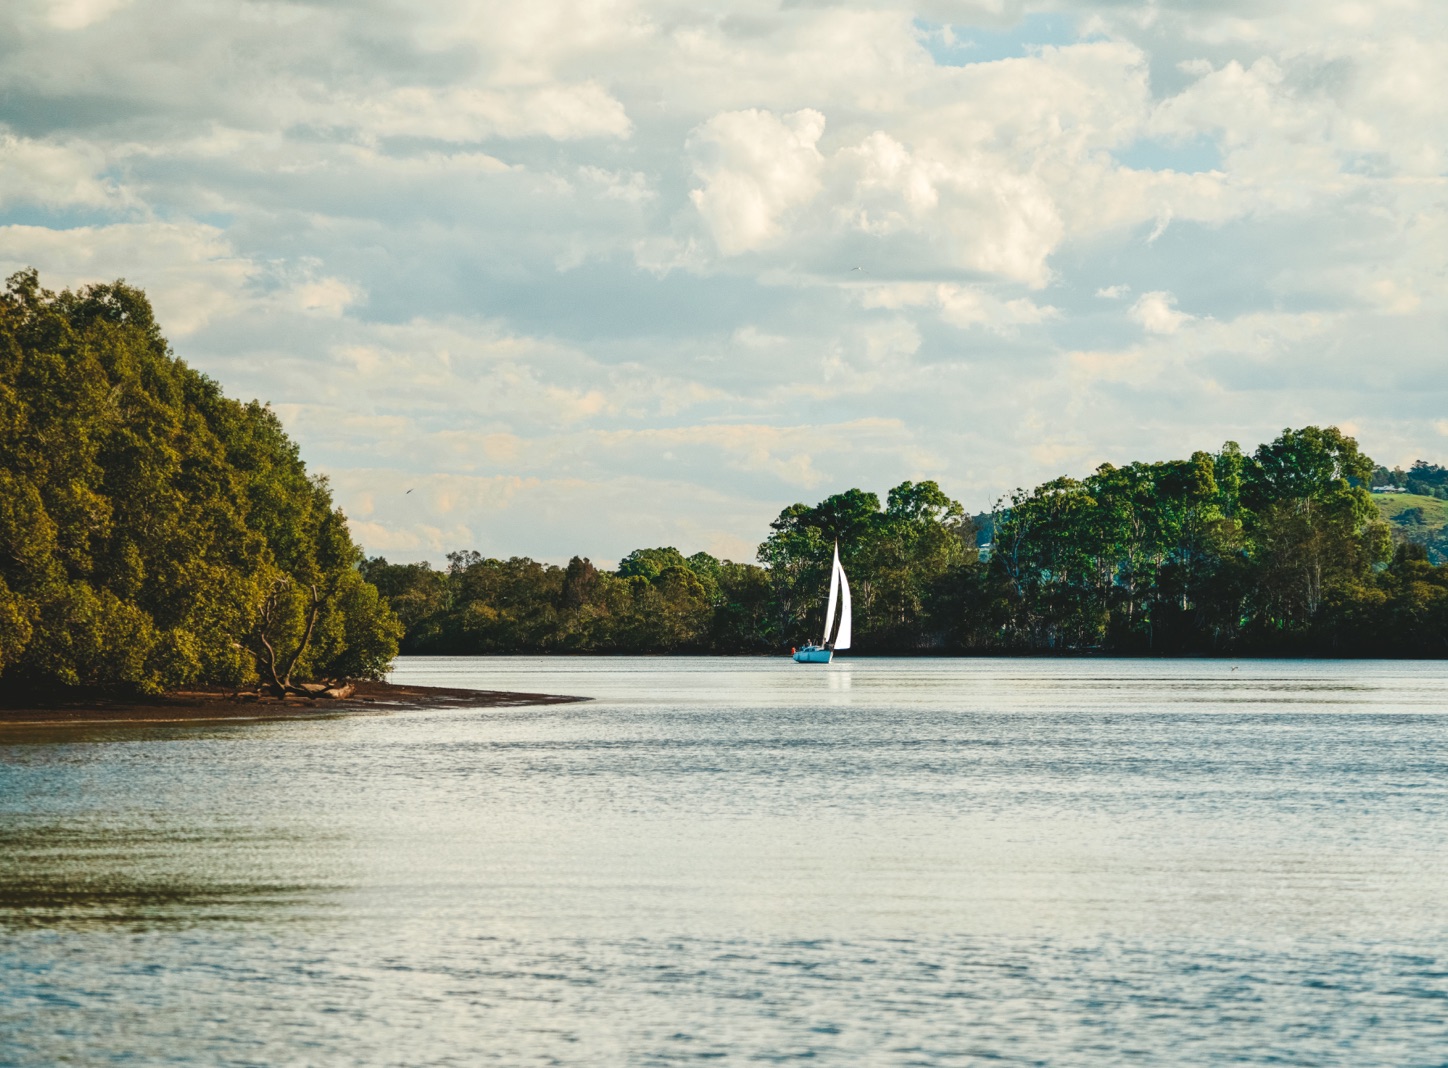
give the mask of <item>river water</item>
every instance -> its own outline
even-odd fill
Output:
[[[201,726],[0,730],[0,1064],[669,1065],[701,1061],[838,1065],[1445,1065],[1448,1043],[1448,663],[860,659],[821,668],[765,659],[620,658],[402,659],[394,681],[589,695],[590,703]]]

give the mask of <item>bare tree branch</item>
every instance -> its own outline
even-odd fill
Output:
[[[292,582],[288,577],[282,577],[274,581],[261,606],[256,633],[256,637],[265,654],[254,652],[261,673],[269,678],[268,688],[279,698],[288,695],[311,696],[311,691],[292,683],[291,677],[298,662],[310,645],[324,598],[314,583],[310,585],[311,600],[304,634],[283,669],[278,666],[279,656],[270,634],[277,615],[281,594]]]
[[[321,598],[318,592],[316,584],[311,584],[310,589],[312,597],[306,629],[301,641],[291,658],[285,673],[285,684],[291,688],[291,674],[300,658],[310,643],[318,616],[321,604]]]

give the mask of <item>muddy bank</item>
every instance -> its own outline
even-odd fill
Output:
[[[392,684],[383,682],[358,682],[352,695],[344,698],[259,697],[253,694],[236,694],[222,688],[199,688],[152,697],[129,699],[89,699],[10,707],[0,704],[0,725],[79,725],[305,718],[351,713],[383,713],[399,711],[438,709],[481,709],[578,702],[588,698],[553,695]]]

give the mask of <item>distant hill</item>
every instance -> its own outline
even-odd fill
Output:
[[[1434,563],[1448,562],[1448,500],[1411,493],[1392,494],[1374,493],[1373,498],[1382,516],[1391,526],[1395,539],[1423,545]]]

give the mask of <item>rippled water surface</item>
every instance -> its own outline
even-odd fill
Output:
[[[779,659],[404,659],[395,681],[588,695],[584,704],[223,725],[51,730],[0,728],[0,1064],[662,1065],[688,1062],[937,1065],[1255,1064],[1444,1066],[1448,1053],[1448,665],[1433,663],[865,660],[815,668]]]

